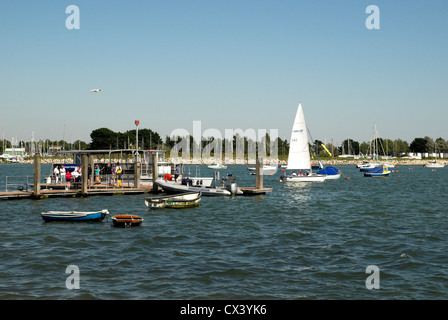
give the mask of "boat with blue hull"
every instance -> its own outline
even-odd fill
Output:
[[[369,177],[384,177],[389,175],[390,173],[390,171],[388,167],[386,166],[379,166],[374,168],[369,171],[364,173],[364,176]]]
[[[52,221],[92,221],[102,221],[110,213],[106,209],[105,210],[89,212],[64,211],[52,211],[42,212],[41,215],[42,219],[47,222]]]

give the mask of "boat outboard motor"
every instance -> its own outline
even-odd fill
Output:
[[[233,195],[237,194],[238,190],[235,178],[231,178],[227,180],[226,189],[228,191]]]
[[[214,173],[213,171],[214,183],[215,187],[217,187],[217,183],[219,182],[219,178],[220,178],[219,172],[215,171]]]
[[[227,190],[233,195],[237,193],[237,186],[235,182],[231,182],[227,187]]]

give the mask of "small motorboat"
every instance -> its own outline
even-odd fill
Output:
[[[164,192],[171,194],[188,193],[194,192],[199,193],[200,192],[202,196],[229,196],[242,193],[237,187],[233,179],[226,179],[224,188],[217,185],[217,179],[215,179],[215,186],[206,187],[208,186],[195,185],[188,179],[182,179],[182,182],[167,181],[160,179],[156,180],[156,184],[164,190]]]
[[[272,175],[276,173],[278,169],[278,166],[276,165],[263,165],[262,168],[263,175]],[[256,167],[248,167],[247,169],[250,171],[256,171]]]
[[[41,215],[42,219],[47,222],[48,221],[101,221],[109,214],[108,210],[104,209],[105,210],[90,212],[64,211],[52,211],[42,212]]]
[[[142,217],[135,215],[116,215],[112,217],[113,225],[119,227],[129,227],[138,226],[142,223],[144,219]]]
[[[359,171],[362,172],[368,172],[375,168],[380,167],[380,164],[376,163],[367,163],[369,164],[362,165],[359,167]]]
[[[208,168],[213,169],[227,169],[227,166],[226,166],[222,164],[215,164],[211,165],[208,165]]]
[[[154,208],[173,208],[177,209],[182,208],[189,208],[199,206],[201,199],[201,192],[188,192],[186,193],[181,193],[179,194],[162,196],[145,198],[145,203],[147,207]]]

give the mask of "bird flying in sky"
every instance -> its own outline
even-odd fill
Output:
[[[99,92],[102,90],[100,89],[93,89],[89,91],[93,92]]]

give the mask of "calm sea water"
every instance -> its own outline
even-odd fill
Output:
[[[204,197],[199,208],[179,210],[148,210],[143,202],[146,195],[96,196],[84,198],[59,198],[40,200],[0,201],[0,265],[0,299],[274,299],[448,299],[448,183],[448,168],[433,170],[421,167],[398,166],[388,178],[366,178],[353,166],[340,166],[344,176],[338,180],[306,185],[279,183],[279,174],[264,177],[264,186],[273,188],[272,192],[264,196],[248,197]],[[111,214],[137,214],[145,219],[141,226],[132,228],[114,228],[110,219],[94,223],[44,223],[40,216],[41,211],[56,210],[94,210],[108,209]],[[0,165],[0,189],[4,189],[5,176],[32,175],[32,165]],[[240,186],[254,186],[255,179],[244,166],[231,166],[220,174],[234,173]],[[71,264],[79,268],[79,289],[68,290],[65,282],[70,275],[65,269]],[[378,267],[377,277],[372,283],[379,284],[379,288],[367,289],[366,280],[370,275],[365,269],[372,265]],[[211,176],[212,171],[201,165],[201,175]],[[43,165],[43,173],[50,169]]]

